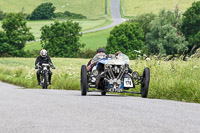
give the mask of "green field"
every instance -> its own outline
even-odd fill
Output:
[[[108,25],[113,22],[110,20],[106,20],[107,19],[103,20],[92,20],[94,21],[86,20],[83,21],[79,20],[75,20],[73,21],[79,23],[82,28],[82,31],[86,31],[92,29],[98,28],[103,26]],[[41,27],[43,27],[43,26],[52,24],[55,21],[51,20],[46,20],[42,21],[43,20],[39,21],[28,21],[27,24],[28,27],[31,27],[31,30],[30,30],[33,34],[35,37],[36,38],[40,38],[41,34],[41,30],[40,32]],[[2,24],[1,20],[0,22],[0,30],[2,30],[1,26]]]
[[[121,0],[122,7],[122,11],[124,16],[135,16],[144,13],[148,13],[150,12],[157,13],[162,9],[164,8],[168,10],[174,10],[177,4],[181,12],[183,12],[188,8],[191,6],[191,5],[195,0],[162,0]]]
[[[149,67],[151,72],[150,88],[148,97],[151,98],[168,99],[182,101],[191,102],[195,102],[200,103],[200,88],[199,90],[200,82],[199,83],[200,75],[200,59],[193,59],[186,61],[182,61],[178,59],[171,61],[167,61],[157,60],[152,57],[152,60],[147,61],[138,59],[130,62],[130,66],[133,70],[139,71],[140,75],[145,67]],[[36,74],[36,70],[34,69],[34,65],[35,59],[31,58],[0,58],[0,80],[11,83],[21,86],[31,88],[40,88],[40,86],[37,86]],[[65,89],[80,90],[80,69],[82,64],[86,64],[89,59],[60,58],[51,58],[56,68],[55,70],[52,70],[53,74],[52,81],[52,85],[48,88],[55,89]],[[137,92],[140,88],[139,86],[136,88]]]
[[[56,8],[56,12],[63,12],[67,10],[68,11],[76,13],[80,13],[88,17],[89,18],[96,19],[103,18],[107,17],[105,15],[105,0],[33,0],[35,1],[27,0],[0,0],[0,10],[2,10],[5,12],[18,12],[22,11],[26,13],[31,13],[39,4],[47,2],[52,2]]]
[[[83,35],[81,39],[81,43],[85,43],[86,45],[84,49],[91,49],[95,50],[100,47],[105,47],[107,43],[107,38],[109,37],[110,31],[114,28],[109,28],[111,29],[108,29],[100,31],[90,33],[84,34]]]
[[[101,31],[93,32],[85,34],[83,34],[81,39],[80,42],[86,44],[86,45],[83,49],[83,50],[90,49],[95,50],[100,47],[105,47],[107,43],[107,38],[109,37],[110,31],[114,28],[110,28],[110,29],[103,30]],[[39,41],[37,42],[33,42],[26,44],[25,48],[23,49],[28,50],[41,50],[41,45]]]

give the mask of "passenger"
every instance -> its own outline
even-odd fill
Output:
[[[88,63],[87,66],[87,71],[88,73],[91,69],[92,71],[92,67],[93,68],[95,63],[94,60],[91,59]],[[97,48],[96,54],[105,54],[105,50],[103,48],[99,48],[98,50]]]

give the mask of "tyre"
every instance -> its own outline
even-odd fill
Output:
[[[44,73],[44,78],[43,89],[47,89],[48,84],[47,81],[47,73]]]
[[[150,70],[147,66],[144,70],[143,75],[141,86],[141,96],[144,98],[146,98],[148,94],[150,79]]]
[[[105,96],[107,94],[105,93],[107,92],[103,91],[102,90],[101,95]]]
[[[83,96],[87,95],[88,87],[87,76],[87,72],[86,65],[82,65],[81,70],[81,95]]]

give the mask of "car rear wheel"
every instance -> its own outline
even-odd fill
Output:
[[[88,88],[87,75],[87,70],[86,65],[82,65],[81,70],[81,95],[83,96],[87,95]]]
[[[148,94],[150,79],[150,70],[147,66],[144,70],[143,75],[141,86],[141,96],[144,98],[146,98]]]

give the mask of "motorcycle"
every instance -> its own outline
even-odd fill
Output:
[[[42,88],[43,89],[47,89],[48,85],[49,85],[48,82],[48,77],[49,69],[51,65],[52,64],[48,64],[44,63],[40,65],[39,68],[41,69],[41,73],[39,74],[41,74],[40,79],[41,77],[40,81],[40,85]],[[38,69],[38,67],[35,68]]]

